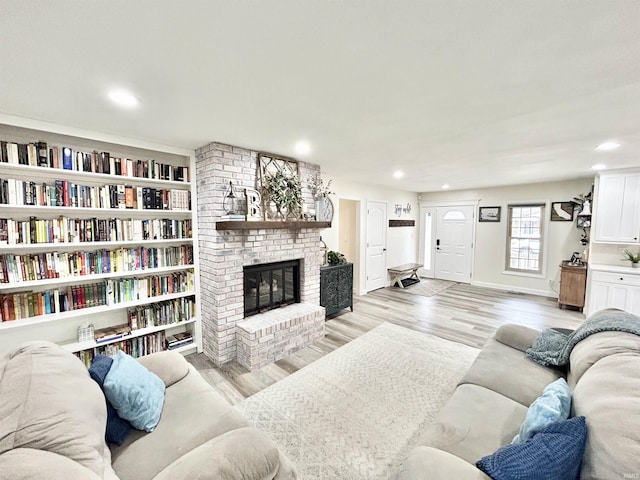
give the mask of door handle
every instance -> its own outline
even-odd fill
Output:
[[[384,247],[382,251],[385,252],[388,250],[385,248]]]

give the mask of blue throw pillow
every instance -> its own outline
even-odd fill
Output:
[[[579,480],[582,458],[584,454],[587,434],[586,418],[582,416],[552,424],[537,433],[523,445],[508,445],[499,449],[493,454],[482,458],[475,464],[478,468],[495,480]]]
[[[549,425],[561,421],[566,420],[569,416],[572,399],[570,389],[564,378],[560,378],[545,387],[542,395],[535,400],[530,406],[527,412],[525,420],[521,427],[518,435],[516,435],[512,442],[514,444],[523,444],[537,432]]]
[[[122,445],[127,436],[133,428],[129,422],[119,417],[116,411],[111,404],[108,399],[105,398],[107,409],[107,419],[105,435],[106,441],[111,444]],[[92,379],[98,383],[101,389],[103,389],[104,380],[111,367],[113,361],[110,357],[99,354],[93,358],[89,372]]]
[[[150,432],[155,428],[160,419],[164,400],[165,384],[158,376],[151,372],[136,360],[122,351],[118,351],[111,367],[104,380],[104,391],[107,398],[111,403],[120,417],[129,421],[134,428]]]

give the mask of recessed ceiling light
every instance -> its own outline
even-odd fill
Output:
[[[127,108],[132,108],[138,105],[139,103],[138,99],[130,92],[126,90],[122,89],[117,89],[109,92],[108,96],[111,101],[119,106]]]
[[[443,184],[441,188],[444,189],[448,189],[451,187],[447,184]]]
[[[601,170],[606,169],[606,165],[602,164],[596,164],[592,166],[591,169],[598,171]]]
[[[620,143],[619,143],[615,141],[609,141],[599,144],[596,148],[596,150],[603,151],[609,151],[614,150],[620,147]]]
[[[403,178],[405,174],[404,173],[403,171],[398,170],[393,173],[393,177],[397,179]]]
[[[294,148],[295,148],[296,153],[300,155],[306,155],[310,153],[311,151],[311,146],[308,141],[302,140],[296,143]]]

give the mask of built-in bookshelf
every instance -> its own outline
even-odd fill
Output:
[[[195,159],[192,151],[87,133],[58,126],[42,128],[43,124],[21,120],[0,125],[0,324],[0,353],[28,340],[49,340],[60,344],[88,363],[95,354],[120,349],[137,356],[168,348],[185,353],[202,350],[195,194]],[[80,332],[108,330],[126,325],[126,333],[98,339],[81,337]]]

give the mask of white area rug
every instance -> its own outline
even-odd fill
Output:
[[[407,293],[429,297],[437,294],[456,284],[455,282],[437,279],[421,278],[419,282],[402,289],[398,287],[388,287]]]
[[[275,384],[236,405],[252,425],[265,430],[295,464],[301,480],[355,480],[386,479],[391,469],[406,457],[426,425],[430,423],[452,393],[456,385],[476,357],[478,349],[391,324],[385,323]]]

